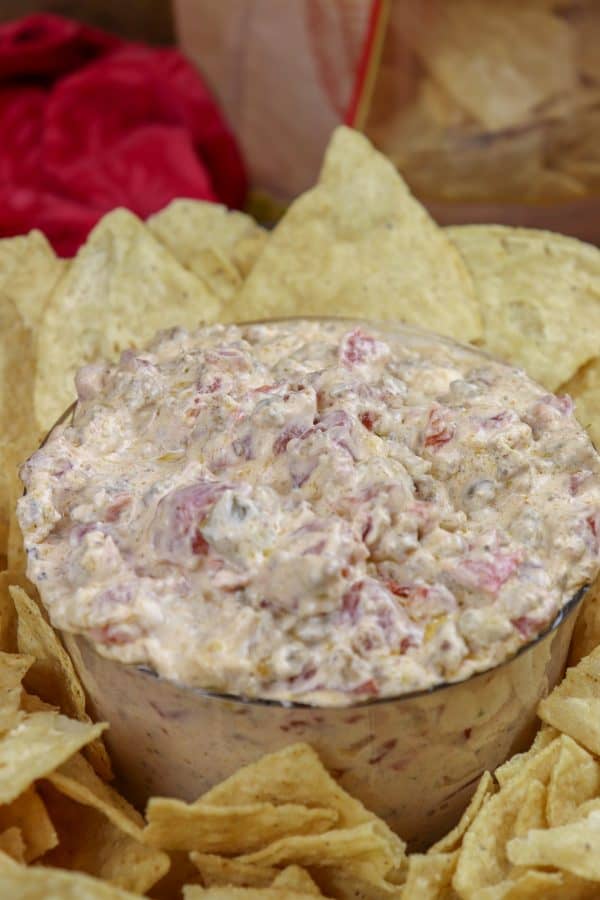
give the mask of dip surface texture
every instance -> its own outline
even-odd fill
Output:
[[[146,351],[126,351],[117,365],[87,365],[77,376],[78,401],[72,424],[61,424],[21,470],[27,493],[19,502],[19,518],[28,551],[28,569],[56,627],[87,635],[102,653],[122,662],[147,664],[159,674],[198,687],[248,696],[330,705],[353,704],[376,696],[391,696],[463,678],[501,662],[547,627],[576,590],[595,576],[600,564],[600,465],[592,443],[574,418],[570,398],[550,395],[519,371],[435,336],[397,327],[342,321],[294,320],[247,326],[215,326],[190,333],[177,329],[159,335]]]

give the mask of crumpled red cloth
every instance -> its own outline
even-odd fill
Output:
[[[0,237],[21,234],[35,227],[43,231],[60,255],[72,255],[101,215],[116,206],[125,206],[144,218],[177,196],[219,201],[233,208],[243,204],[247,188],[245,168],[234,137],[197,70],[178,51],[125,42],[113,35],[58,16],[39,14],[0,26]]]

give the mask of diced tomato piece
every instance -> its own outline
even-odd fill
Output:
[[[466,558],[461,565],[478,587],[490,593],[496,593],[502,586],[518,569],[520,562],[520,556],[515,553],[505,553],[499,552],[491,559]]]
[[[221,376],[215,376],[204,386],[199,386],[198,389],[200,394],[213,393],[217,392],[222,386],[223,382]]]
[[[116,624],[108,624],[97,628],[91,629],[89,633],[91,638],[96,642],[108,645],[124,645],[133,642],[138,636],[135,631]]]
[[[298,425],[290,425],[285,428],[278,436],[275,440],[273,446],[273,451],[275,455],[281,455],[287,448],[288,443],[294,438],[299,438],[304,434],[305,430],[304,428]]]
[[[311,663],[307,663],[299,674],[288,679],[288,684],[293,685],[308,681],[316,675],[317,671],[316,667]]]
[[[600,535],[599,518],[598,514],[590,514],[585,520],[591,534],[592,538],[591,542],[596,552],[600,549]]]
[[[429,593],[429,589],[424,585],[415,584],[407,585],[403,585],[393,580],[389,579],[385,581],[386,588],[396,596],[404,598],[410,598],[414,600],[425,599]]]
[[[374,426],[377,419],[376,415],[372,412],[366,411],[361,413],[359,417],[362,425],[369,431],[373,431]]]
[[[496,429],[501,427],[509,422],[511,418],[511,414],[507,409],[485,419],[483,422],[484,427],[491,429]]]
[[[522,616],[515,619],[511,620],[511,624],[519,631],[523,638],[529,640],[538,634],[540,627],[540,623],[527,616]]]
[[[119,519],[121,513],[131,502],[131,496],[127,495],[116,499],[107,509],[105,516],[105,520],[108,522],[113,522]]]
[[[342,363],[348,367],[365,362],[371,356],[376,352],[376,339],[357,328],[352,331],[345,336],[341,344],[340,355]]]
[[[406,597],[410,596],[413,586],[406,585],[402,585],[393,580],[389,579],[391,580],[386,580],[385,584],[388,590],[396,596],[402,597]]]
[[[207,554],[210,548],[210,546],[203,536],[201,531],[198,529],[192,539],[191,546],[192,552],[196,555],[203,556]]]
[[[154,546],[161,556],[168,559],[182,552],[203,555],[206,551],[205,543],[200,531],[207,514],[218,498],[228,487],[227,483],[204,480],[200,480],[191,485],[172,492],[164,497],[158,505],[155,522]]]
[[[357,695],[361,695],[378,696],[379,692],[379,689],[376,683],[373,679],[369,679],[351,690],[351,693]]]
[[[342,610],[345,615],[349,617],[350,621],[354,624],[358,621],[359,615],[358,613],[363,585],[363,581],[358,581],[351,585],[342,597]]]
[[[361,533],[361,537],[364,542],[368,536],[372,526],[372,516],[368,515],[366,520],[362,528]]]
[[[569,490],[572,496],[576,496],[581,486],[589,477],[591,473],[587,470],[582,471],[574,473],[570,475],[569,484]]]
[[[402,654],[406,652],[412,647],[417,646],[417,640],[412,636],[409,635],[401,639],[399,646],[399,650]]]
[[[454,436],[456,430],[455,425],[446,421],[439,409],[435,408],[430,411],[427,427],[425,431],[424,442],[424,447],[438,448],[450,442]]]

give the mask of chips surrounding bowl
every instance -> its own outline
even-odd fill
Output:
[[[597,353],[600,330],[600,250],[571,238],[548,232],[502,226],[472,225],[448,227],[445,231],[461,252],[474,279],[481,306],[484,332],[482,344],[491,354],[525,368],[529,375],[554,392]]]
[[[181,199],[174,201],[158,213],[148,218],[147,225],[155,235],[183,265],[204,281],[209,289],[225,304],[232,299],[239,290],[251,270],[267,239],[267,232],[248,216],[241,212],[229,211],[223,206],[207,202]]]
[[[480,315],[471,280],[457,250],[410,193],[406,185],[386,158],[375,151],[365,138],[347,128],[337,128],[329,145],[317,186],[294,201],[266,243],[242,289],[226,311],[228,321],[244,321],[274,316],[335,314],[399,320],[429,328],[459,339],[475,339],[481,335]]]
[[[43,431],[50,428],[75,397],[74,376],[79,366],[105,358],[113,359],[122,351],[147,340],[158,330],[173,323],[192,328],[203,322],[214,322],[219,316],[220,302],[204,283],[181,265],[140,220],[124,209],[118,209],[106,215],[94,229],[57,284],[46,306],[39,330],[38,355],[34,402],[35,417]]]
[[[339,786],[307,744],[291,745],[242,769],[191,804],[172,798],[151,798],[144,817],[109,784],[113,772],[101,735],[105,725],[92,723],[74,666],[25,576],[23,549],[13,510],[20,490],[17,467],[75,395],[72,376],[80,363],[115,355],[161,328],[234,318],[260,318],[288,313],[353,314],[411,321],[481,345],[525,369],[547,387],[572,394],[580,421],[600,440],[600,251],[559,235],[489,225],[439,229],[416,202],[392,167],[359,136],[341,128],[332,140],[318,185],[297,201],[271,235],[242,214],[194,201],[178,200],[144,224],[122,209],[106,215],[72,262],[58,261],[39,232],[0,242],[0,568],[0,729],[0,896],[15,898],[198,898],[298,900],[319,896],[345,900],[508,900],[598,897],[600,886],[600,587],[590,589],[572,641],[570,663],[578,663],[538,709],[543,723],[530,749],[482,776],[459,823],[425,853],[408,854],[402,838]],[[429,117],[445,126],[466,116],[450,87],[434,81],[423,89]],[[517,121],[523,112],[500,82],[494,116]],[[520,46],[515,26],[489,37],[493,47]],[[514,23],[542,22],[543,0],[534,9],[515,12]],[[549,46],[566,38],[546,21],[542,33]],[[473,85],[469,115],[490,115],[478,109],[482,86]],[[496,696],[484,713],[489,716],[505,701]],[[588,44],[586,68],[595,69]],[[535,96],[544,96],[545,72]]]
[[[580,422],[589,432],[597,448],[600,447],[600,358],[596,356],[587,362],[567,381],[560,388],[561,392],[568,393],[575,400],[576,415]]]
[[[39,230],[33,230],[29,234],[0,240],[0,293],[12,301],[27,328],[35,329],[39,324],[52,289],[67,266],[67,262],[58,258],[45,237]]]

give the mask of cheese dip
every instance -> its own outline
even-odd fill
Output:
[[[161,675],[189,685],[237,695],[325,705],[348,705],[376,697],[392,696],[463,678],[503,661],[547,627],[580,586],[592,580],[600,567],[600,465],[588,436],[575,420],[570,398],[551,395],[520,371],[432,334],[397,326],[334,320],[291,320],[263,324],[204,327],[192,333],[177,329],[161,333],[147,349],[124,351],[118,364],[92,364],[81,369],[76,380],[78,401],[71,421],[56,427],[47,441],[21,469],[26,492],[17,509],[28,553],[28,570],[57,628],[86,635],[101,653],[121,662],[147,665]]]

